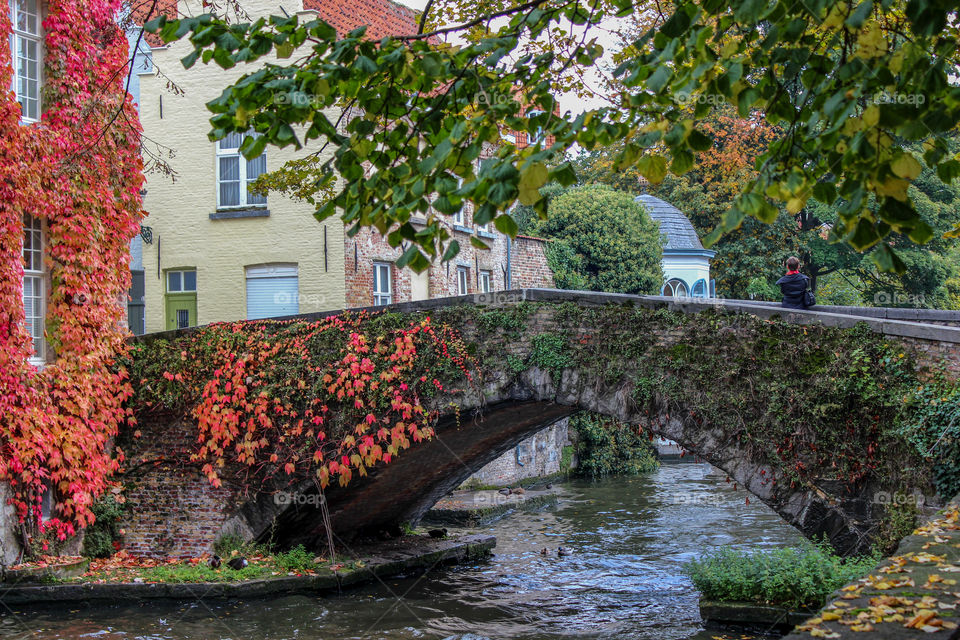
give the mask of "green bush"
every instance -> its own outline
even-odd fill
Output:
[[[685,571],[705,600],[749,602],[783,606],[795,609],[814,609],[822,607],[831,593],[849,582],[865,575],[880,561],[880,555],[843,559],[834,554],[827,544],[808,543],[798,548],[785,548],[766,551],[746,551],[729,547],[724,547],[686,564]]]
[[[314,564],[315,555],[307,551],[303,545],[298,546],[286,552],[276,554],[274,561],[277,568],[283,571],[294,572],[300,572],[314,568]]]
[[[592,478],[597,478],[612,475],[635,475],[657,469],[659,464],[655,451],[647,436],[639,431],[637,427],[625,424],[608,417],[586,412],[582,412],[572,417],[569,425],[577,432],[577,451],[578,465],[575,471],[577,475]]]
[[[115,550],[114,542],[121,540],[119,523],[123,516],[125,504],[117,501],[114,496],[109,495],[95,502],[91,509],[96,519],[94,523],[86,528],[83,543],[82,554],[87,557],[96,558],[105,558],[114,554]]]

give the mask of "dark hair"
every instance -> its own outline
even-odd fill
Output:
[[[786,261],[786,265],[789,270],[798,270],[800,263],[799,259],[795,257],[791,256]]]

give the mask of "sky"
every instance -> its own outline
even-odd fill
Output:
[[[569,111],[574,114],[587,110],[608,105],[601,99],[582,98],[573,94],[562,94],[557,97],[562,111]],[[608,53],[613,50],[614,41],[612,36],[604,30],[598,29],[596,35],[598,41]],[[399,3],[422,12],[428,0],[395,0]],[[600,86],[599,77],[590,70],[587,79],[588,85],[596,88]]]

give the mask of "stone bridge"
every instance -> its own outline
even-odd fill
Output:
[[[634,424],[676,442],[717,467],[809,537],[825,535],[841,553],[864,551],[881,532],[889,504],[876,497],[906,491],[925,495],[929,506],[938,504],[924,461],[884,429],[900,408],[882,394],[900,376],[946,375],[956,380],[960,366],[959,314],[868,309],[869,317],[848,308],[796,311],[759,303],[542,290],[519,290],[395,305],[375,310],[420,317],[427,314],[457,327],[473,351],[483,373],[483,387],[436,402],[443,410],[433,439],[418,444],[344,488],[330,487],[325,492],[334,534],[344,539],[419,519],[436,502],[481,467],[536,432],[577,411],[590,410]],[[320,509],[278,502],[268,486],[253,495],[210,486],[196,470],[175,465],[156,467],[127,484],[132,517],[126,526],[131,551],[159,555],[192,555],[207,549],[216,538],[227,533],[289,545],[322,546],[327,540]],[[148,459],[155,450],[189,443],[189,425],[140,418],[140,444],[126,444],[130,460]],[[142,337],[147,344],[159,337],[175,341],[183,331]],[[298,490],[306,494],[316,493],[313,482],[305,479]],[[301,316],[310,321],[329,314]]]

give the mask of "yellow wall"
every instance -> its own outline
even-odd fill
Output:
[[[213,220],[208,216],[216,211],[216,147],[206,136],[211,127],[205,103],[217,97],[228,84],[257,67],[242,65],[226,72],[214,63],[184,69],[179,60],[191,50],[185,40],[153,51],[154,65],[184,90],[181,96],[166,89],[166,79],[150,74],[141,75],[141,120],[150,150],[157,144],[172,148],[174,156],[166,160],[177,174],[175,181],[158,173],[148,174],[144,205],[149,217],[142,223],[153,228],[153,243],[144,245],[143,260],[145,272],[146,332],[164,330],[164,270],[179,268],[197,268],[197,324],[246,318],[245,266],[269,263],[298,263],[300,313],[345,308],[343,226],[339,218],[317,223],[311,206],[271,193],[267,199],[268,218]],[[267,171],[279,169],[284,162],[307,152],[267,147]],[[243,2],[244,9],[253,17],[277,12],[277,4],[255,0]],[[180,14],[195,15],[203,12],[199,2],[180,2]],[[324,225],[327,229],[327,267],[324,271]],[[285,6],[288,11],[299,10],[301,6]]]

